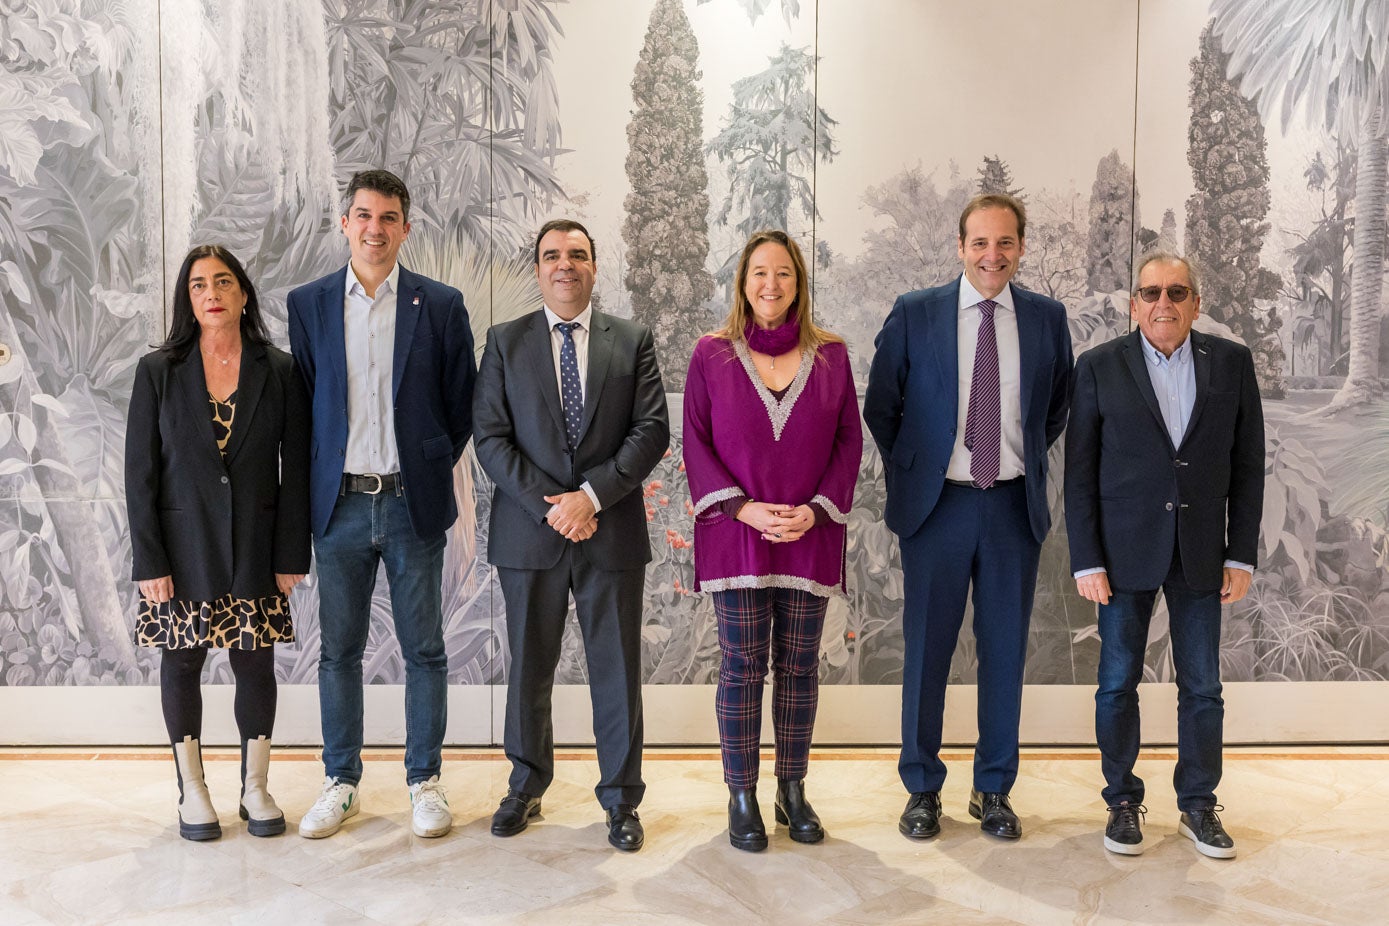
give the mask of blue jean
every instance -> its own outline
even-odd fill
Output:
[[[406,667],[405,702],[406,739],[405,762],[408,785],[439,775],[447,709],[447,660],[442,631],[442,574],[445,534],[423,539],[414,534],[404,497],[388,492],[376,496],[350,492],[339,497],[325,533],[314,541],[319,588],[320,659],[318,672],[325,775],[354,783],[361,781],[363,734],[363,657],[371,622],[371,604],[379,563],[385,564],[397,641]]]
[[[1196,591],[1185,584],[1178,561],[1161,587],[1169,609],[1170,640],[1178,690],[1178,758],[1173,779],[1180,811],[1208,809],[1216,804],[1214,791],[1222,775],[1223,706],[1219,659],[1221,628],[1220,590]],[[1113,590],[1109,604],[1097,607],[1101,647],[1096,698],[1096,731],[1106,785],[1101,794],[1109,807],[1124,801],[1136,804],[1144,800],[1144,783],[1132,772],[1140,746],[1139,704],[1136,688],[1142,677],[1150,620],[1158,589],[1138,591]]]

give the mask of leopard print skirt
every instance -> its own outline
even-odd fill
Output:
[[[294,634],[288,598],[282,595],[248,599],[228,595],[212,602],[174,600],[159,605],[141,597],[135,632],[136,645],[168,649],[209,648],[257,649],[278,642],[293,642]]]

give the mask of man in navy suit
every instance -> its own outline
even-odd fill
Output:
[[[311,393],[313,420],[310,480],[310,506],[318,580],[320,640],[319,685],[326,776],[319,799],[301,821],[300,835],[314,839],[331,835],[358,810],[357,787],[362,773],[363,711],[362,659],[371,623],[371,601],[379,563],[385,563],[397,639],[406,668],[406,778],[412,798],[412,829],[418,836],[443,836],[453,822],[439,780],[446,719],[447,661],[442,632],[442,573],[445,533],[458,514],[451,474],[469,439],[475,365],[470,322],[459,291],[401,268],[396,257],[410,230],[408,189],[399,178],[384,169],[355,173],[347,189],[341,225],[352,255],[347,266],[291,292],[288,298],[290,345]]]
[[[1220,822],[1214,790],[1221,776],[1223,709],[1219,659],[1222,604],[1241,600],[1249,588],[1257,553],[1265,464],[1262,409],[1251,353],[1244,345],[1191,330],[1200,308],[1199,280],[1187,262],[1174,254],[1154,253],[1141,260],[1130,312],[1139,329],[1082,354],[1077,366],[1066,449],[1065,498],[1071,560],[1079,593],[1097,603],[1101,650],[1096,701],[1096,727],[1106,785],[1102,793],[1110,812],[1103,845],[1113,853],[1141,854],[1144,784],[1133,772],[1140,743],[1137,685],[1142,677],[1151,615],[1159,588],[1168,604],[1171,649],[1178,691],[1178,754],[1174,782],[1181,816],[1178,829],[1207,857],[1233,858],[1236,848]]]
[[[987,834],[1018,839],[1022,827],[1007,798],[1018,769],[1018,732],[1025,653],[1041,544],[1050,525],[1046,493],[1047,451],[1065,426],[1072,349],[1063,305],[1010,284],[1024,253],[1025,209],[1015,197],[990,193],[970,200],[960,217],[958,253],[965,267],[962,277],[948,284],[899,296],[878,337],[864,404],[864,417],[882,455],[887,488],[886,525],[899,536],[905,587],[901,779],[911,795],[898,826],[909,838],[924,839],[938,834],[945,766],[939,757],[948,674],[971,585],[978,664],[978,727],[969,810]]]

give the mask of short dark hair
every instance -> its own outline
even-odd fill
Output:
[[[551,231],[560,231],[564,232],[577,231],[583,233],[588,240],[590,252],[590,259],[596,263],[596,244],[593,237],[583,225],[575,220],[562,218],[549,221],[542,226],[536,236],[534,247],[534,264],[538,266],[540,259],[540,244],[543,238]]]
[[[354,173],[350,180],[343,199],[342,214],[345,216],[349,214],[356,192],[360,190],[368,190],[385,196],[398,198],[401,204],[402,222],[408,222],[411,202],[408,189],[403,181],[392,172],[382,169],[373,169]]]
[[[966,222],[969,216],[977,211],[988,208],[1006,208],[1013,212],[1017,220],[1018,236],[1020,240],[1025,239],[1026,213],[1025,207],[1021,200],[1011,195],[1003,193],[978,194],[969,201],[962,212],[959,221],[959,238],[963,243],[966,232]]]
[[[196,246],[188,252],[179,271],[172,296],[172,314],[169,331],[165,340],[157,345],[158,349],[181,359],[186,356],[197,343],[202,331],[192,307],[189,286],[192,268],[197,261],[206,258],[217,258],[229,268],[248,299],[239,320],[242,339],[266,346],[270,343],[259,311],[258,300],[254,287],[242,264],[226,247],[216,244]]]

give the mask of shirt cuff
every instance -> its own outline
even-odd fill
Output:
[[[831,516],[825,507],[817,501],[812,501],[806,504],[814,516],[813,525],[819,525],[828,520],[831,520]]]
[[[1233,568],[1242,570],[1252,574],[1254,571],[1254,566],[1231,560],[1226,560],[1223,565],[1227,568]]]
[[[1090,575],[1106,573],[1107,571],[1105,567],[1097,567],[1073,572],[1073,578],[1078,579]]]
[[[712,507],[720,512],[730,519],[736,520],[737,515],[741,508],[752,500],[743,495],[739,495],[731,498],[724,499],[714,503]]]
[[[589,482],[585,481],[581,486],[582,491],[588,496],[594,508],[595,513],[601,511],[602,507],[597,496],[595,491]]]

